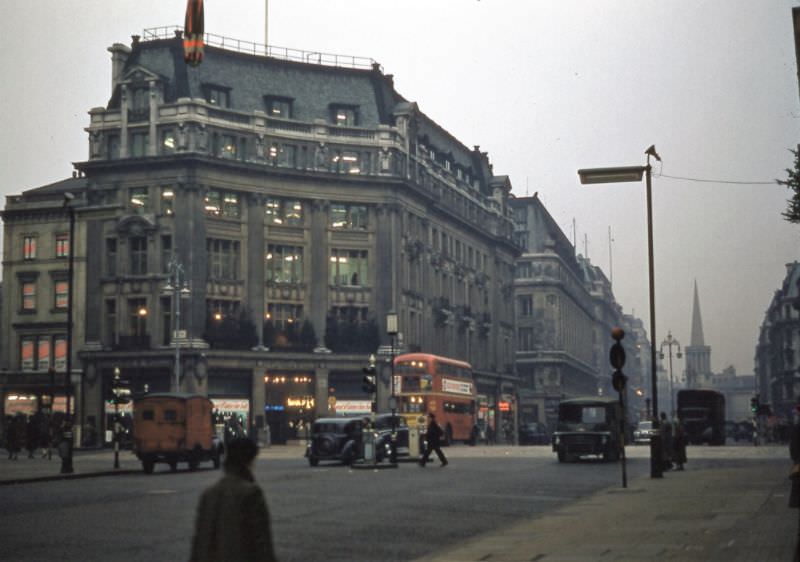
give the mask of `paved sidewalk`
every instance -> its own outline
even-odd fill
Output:
[[[798,511],[787,508],[790,485],[787,477],[790,464],[787,460],[774,459],[756,462],[745,468],[709,468],[666,473],[663,479],[639,478],[630,483],[628,488],[610,488],[535,519],[526,521],[501,531],[478,536],[460,547],[446,550],[421,558],[416,562],[509,561],[565,562],[672,560],[676,561],[763,562],[787,562],[791,560],[798,531]]]
[[[54,448],[51,459],[41,457],[41,451],[31,459],[27,457],[27,451],[20,452],[17,460],[7,460],[7,450],[0,448],[0,486],[5,485],[72,478],[82,478],[142,472],[141,463],[131,450],[120,450],[119,455],[119,469],[114,469],[114,452],[110,449],[75,450],[73,457],[73,474],[61,474],[62,461]],[[258,458],[302,458],[305,448],[299,444],[283,446],[263,447]],[[160,462],[156,466],[155,471],[168,471],[170,467]]]

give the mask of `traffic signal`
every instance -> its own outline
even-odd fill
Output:
[[[616,370],[612,376],[612,385],[614,389],[618,392],[623,392],[627,381],[627,376],[624,375],[620,370]]]
[[[118,373],[115,373],[112,384],[111,391],[112,396],[110,400],[113,404],[122,405],[130,403],[131,399],[130,381],[121,379]]]
[[[752,397],[750,402],[751,404],[751,411],[754,415],[759,413],[760,406],[759,401],[759,395],[755,395],[757,396]]]
[[[363,368],[364,375],[362,381],[362,390],[366,393],[371,394],[375,393],[376,389],[376,375],[375,377],[376,369],[372,364],[368,366]]]

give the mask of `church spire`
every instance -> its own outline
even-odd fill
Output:
[[[695,279],[694,286],[694,296],[693,309],[690,346],[705,346],[703,332],[702,321],[699,302],[697,283]]]

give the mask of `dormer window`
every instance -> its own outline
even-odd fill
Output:
[[[358,106],[333,104],[330,106],[331,114],[331,122],[337,126],[356,126],[358,123]]]
[[[139,84],[131,88],[130,100],[130,108],[128,112],[128,122],[135,122],[148,121],[150,116],[149,93],[149,88],[147,84]]]
[[[290,98],[271,96],[265,96],[265,111],[269,117],[288,119],[292,118],[292,106],[293,100]]]
[[[205,84],[202,88],[207,102],[212,105],[224,108],[230,108],[230,88],[211,84]]]

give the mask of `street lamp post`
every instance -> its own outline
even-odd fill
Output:
[[[180,344],[178,334],[180,327],[180,303],[182,298],[190,294],[190,290],[185,283],[185,274],[183,266],[173,254],[168,264],[169,280],[164,288],[164,292],[171,295],[174,309],[173,322],[172,341],[175,347],[174,368],[174,392],[180,391]]]
[[[663,478],[662,447],[658,418],[656,352],[655,345],[656,337],[653,234],[651,172],[650,157],[661,160],[653,145],[646,150],[647,162],[645,166],[637,166],[585,169],[578,170],[581,183],[586,184],[628,182],[640,182],[644,174],[646,181],[646,192],[649,280],[650,320],[651,358],[651,377],[652,419],[654,431],[650,450],[651,478]]]
[[[397,463],[397,434],[396,417],[397,401],[395,387],[394,365],[395,349],[395,339],[398,333],[398,314],[392,310],[388,312],[386,317],[387,329],[387,333],[390,337],[391,344],[390,361],[391,394],[390,398],[391,418],[391,442],[390,463]]]
[[[114,468],[115,469],[120,469],[119,458],[119,435],[120,431],[119,414],[119,397],[117,394],[120,384],[120,376],[121,372],[119,367],[114,367],[114,374],[113,387],[114,395],[114,409],[115,407],[114,420],[112,425],[113,431]]]
[[[68,262],[67,323],[65,389],[66,405],[65,420],[62,434],[63,448],[61,474],[74,473],[72,454],[73,445],[72,441],[73,435],[71,413],[71,388],[72,354],[73,308],[74,263],[75,213],[72,203],[75,197],[71,192],[65,192],[63,204],[69,215],[69,232],[68,243],[69,247]]]
[[[675,397],[673,383],[673,375],[672,352],[673,345],[677,347],[676,357],[680,359],[682,358],[681,345],[669,332],[667,338],[661,343],[660,350],[660,359],[664,360],[664,348],[667,347],[669,356],[669,381],[670,395],[671,417],[673,420],[676,414],[675,405]]]

